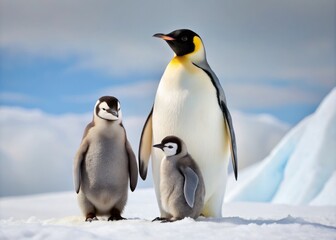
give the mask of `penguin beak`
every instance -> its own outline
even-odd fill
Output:
[[[164,146],[165,145],[159,144],[155,144],[157,145],[153,145],[153,147],[158,148],[162,150]]]
[[[105,111],[107,111],[107,112],[112,114],[114,116],[118,118],[118,112],[114,110],[110,109],[109,109]]]
[[[158,34],[154,34],[153,37],[161,38],[162,39],[168,41],[172,41],[176,40],[176,39],[172,37],[161,33],[156,33]]]

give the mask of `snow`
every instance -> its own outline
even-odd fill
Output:
[[[336,201],[336,193],[335,189],[336,183],[336,172],[333,173],[333,174],[328,181],[327,181],[322,190],[310,203],[312,205],[322,206],[325,205],[330,205],[330,203],[335,203]]]
[[[227,201],[257,201],[290,204],[336,205],[336,190],[335,186],[336,162],[336,89],[335,87],[323,101],[318,108],[315,113],[305,119],[287,133],[285,136],[269,155],[262,161],[242,171],[237,182],[229,181]],[[234,179],[231,175],[230,179]]]
[[[123,216],[128,218],[128,220],[116,222],[108,222],[106,217],[102,217],[96,222],[84,222],[84,217],[80,215],[80,211],[77,205],[75,192],[68,192],[18,197],[0,198],[0,239],[113,239],[121,239],[125,240],[132,239],[176,239],[268,239],[335,239],[336,233],[336,208],[328,206],[295,206],[260,203],[228,203],[223,205],[223,217],[215,219],[198,218],[196,221],[190,218],[172,223],[151,222],[152,219],[158,216],[158,211],[153,188],[148,189],[138,189],[134,192],[129,194],[129,200]]]

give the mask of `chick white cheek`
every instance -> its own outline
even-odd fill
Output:
[[[176,155],[177,149],[177,144],[172,143],[170,144],[169,145],[164,147],[163,149],[165,153],[167,156],[171,156]]]
[[[109,114],[106,110],[100,109],[99,114],[100,117],[107,120],[116,120],[119,118],[115,116],[110,113]]]

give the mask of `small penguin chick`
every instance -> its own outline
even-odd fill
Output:
[[[188,217],[196,219],[200,214],[204,204],[205,188],[203,178],[198,166],[191,156],[188,154],[186,145],[181,139],[175,136],[167,136],[162,140],[160,144],[153,145],[153,147],[161,149],[165,155],[161,163],[160,176],[161,177],[160,181],[161,203],[164,210],[169,217],[161,218],[156,219],[165,222],[169,222],[179,220]]]
[[[120,104],[117,98],[110,96],[105,96],[100,98],[95,105],[92,122],[87,125],[80,147],[74,159],[74,183],[79,205],[87,221],[91,221],[98,220],[96,215],[110,215],[109,220],[122,220],[121,214],[126,204],[128,191],[127,188],[129,178],[130,188],[133,192],[137,184],[138,170],[135,155],[127,138],[125,129],[122,123],[122,116]]]

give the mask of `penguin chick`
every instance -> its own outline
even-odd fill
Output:
[[[188,154],[186,145],[182,140],[175,136],[168,136],[163,139],[161,143],[153,146],[160,149],[164,152],[165,156],[162,161],[160,171],[161,177],[160,182],[161,202],[163,209],[167,212],[168,216],[165,218],[158,218],[158,220],[169,221],[174,221],[189,217],[196,219],[200,214],[204,204],[205,188],[203,178],[198,166],[191,156]]]
[[[74,159],[74,183],[79,205],[87,221],[98,220],[96,216],[104,215],[108,215],[110,220],[122,220],[121,214],[126,204],[128,191],[128,177],[130,180],[130,188],[133,192],[137,186],[138,170],[135,155],[127,138],[125,129],[122,123],[122,115],[119,102],[117,98],[109,96],[102,96],[97,102],[94,108],[93,118],[92,122],[87,125],[80,147]]]

